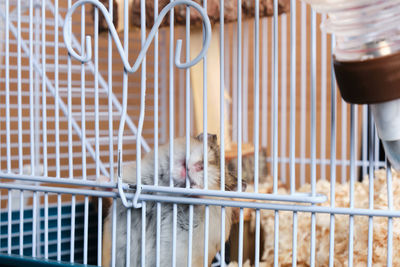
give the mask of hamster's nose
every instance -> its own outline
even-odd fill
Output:
[[[180,174],[182,178],[186,178],[186,169],[184,166],[181,170]]]

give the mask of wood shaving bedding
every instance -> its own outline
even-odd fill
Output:
[[[292,236],[293,212],[279,211],[279,266],[292,266]],[[373,217],[373,235],[372,254],[373,266],[386,266],[388,226],[388,217]],[[353,259],[354,266],[366,266],[368,249],[368,217],[362,216],[354,216]],[[335,245],[334,266],[348,266],[349,220],[349,215],[335,215]],[[310,256],[311,218],[311,213],[298,212],[297,245],[297,266],[309,266]],[[316,214],[316,266],[328,266],[329,260],[329,252],[330,214]],[[260,266],[273,266],[274,242],[274,211],[261,210],[261,226],[264,237],[264,249]],[[381,210],[388,210],[387,193],[386,170],[382,169],[375,172],[374,189],[374,209]],[[369,177],[364,177],[363,182],[354,182],[354,208],[369,209]],[[350,207],[349,183],[335,185],[335,207]],[[400,266],[400,258],[397,251],[400,246],[400,219],[393,219],[393,266]],[[400,173],[393,172],[392,188],[393,196],[393,210],[400,210],[400,197]],[[319,206],[330,206],[330,182],[325,180],[319,180],[316,185],[316,191],[327,196],[328,200]],[[269,177],[268,181],[260,186],[263,192],[272,193],[272,178]],[[255,214],[254,210],[249,209],[244,211],[251,220],[253,229],[255,224]],[[306,184],[296,192],[311,192],[311,184]],[[279,194],[290,194],[285,188],[279,187]],[[236,263],[232,263],[228,266],[234,267]],[[252,192],[250,185],[247,191]],[[243,266],[251,266],[248,262]]]

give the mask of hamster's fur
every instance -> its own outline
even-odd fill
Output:
[[[203,188],[203,134],[190,140],[190,154],[187,169],[185,165],[185,138],[174,139],[174,150],[172,178],[175,187],[185,187],[187,170],[191,188]],[[160,236],[160,266],[171,266],[172,260],[173,204],[167,203],[161,203]],[[176,265],[177,266],[187,266],[189,229],[189,205],[177,205]],[[157,203],[148,201],[146,205],[146,237],[145,244],[146,266],[156,266]],[[203,266],[205,206],[194,205],[193,221],[192,266]],[[127,212],[120,199],[116,199],[116,266],[126,266],[126,224]],[[208,166],[207,170],[208,176],[208,189],[220,190],[220,152],[215,135],[208,135]],[[208,267],[213,258],[220,249],[221,208],[217,206],[209,206]],[[131,218],[131,237],[130,266],[141,266],[141,236],[142,222],[141,209],[132,209]],[[159,146],[158,157],[158,185],[163,186],[169,186],[170,182],[169,161],[169,144]],[[112,205],[104,222],[103,247],[103,266],[110,266],[111,243],[112,211]],[[154,152],[152,151],[141,160],[141,180],[143,184],[154,185]],[[124,182],[136,184],[136,164],[131,164],[123,168],[122,175]],[[237,190],[237,180],[233,173],[225,169],[225,190]],[[233,208],[225,207],[225,240],[227,240],[230,232]]]

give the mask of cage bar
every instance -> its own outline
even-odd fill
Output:
[[[257,267],[263,264],[263,212],[268,211],[274,216],[273,265],[279,267],[284,248],[278,245],[287,234],[279,231],[285,222],[280,218],[288,211],[292,217],[291,264],[295,267],[303,252],[298,246],[303,241],[298,238],[303,213],[311,217],[310,238],[310,267],[320,264],[317,256],[318,214],[327,214],[330,218],[329,241],[329,267],[335,263],[335,223],[338,215],[349,216],[348,266],[356,265],[355,217],[364,216],[368,219],[368,235],[367,266],[375,263],[373,227],[377,217],[387,218],[387,237],[386,265],[392,265],[397,256],[393,254],[395,221],[399,216],[393,190],[395,173],[391,172],[389,163],[382,161],[379,140],[369,108],[365,106],[349,106],[337,96],[332,57],[336,38],[318,30],[319,22],[326,23],[326,15],[319,17],[303,3],[296,7],[295,0],[290,0],[290,14],[278,14],[280,1],[273,0],[273,17],[259,18],[263,2],[253,1],[254,19],[248,19],[244,5],[247,1],[237,0],[237,20],[231,24],[224,20],[229,10],[219,9],[219,51],[219,107],[220,117],[219,188],[211,191],[208,161],[207,125],[214,117],[207,113],[207,57],[203,58],[203,141],[204,189],[192,189],[188,175],[184,186],[176,188],[171,174],[169,187],[160,186],[159,170],[164,167],[158,147],[165,144],[169,149],[168,172],[173,174],[177,148],[173,146],[175,137],[185,137],[186,167],[190,159],[190,137],[195,134],[193,100],[191,89],[191,69],[175,70],[175,38],[185,36],[185,62],[190,61],[191,29],[198,26],[192,20],[196,14],[184,0],[177,0],[183,6],[183,19],[177,22],[181,15],[172,10],[169,19],[154,37],[152,51],[148,51],[141,64],[141,73],[129,74],[116,55],[111,32],[99,34],[105,17],[110,18],[123,33],[123,51],[132,58],[143,48],[149,23],[146,1],[140,1],[140,19],[132,16],[129,2],[102,1],[109,11],[104,14],[87,2],[73,17],[73,21],[65,21],[64,17],[73,3],[56,0],[26,1],[2,0],[0,4],[0,62],[0,82],[3,86],[0,95],[0,177],[1,253],[69,261],[75,263],[103,265],[106,255],[110,256],[110,265],[146,265],[151,239],[155,238],[155,266],[163,265],[163,208],[172,207],[172,221],[167,224],[172,235],[169,261],[173,267],[180,263],[180,205],[188,205],[188,227],[184,247],[187,251],[187,266],[194,266],[194,253],[202,255],[204,267],[210,260],[211,240],[218,240],[220,264],[227,261],[225,245],[226,224],[232,208],[238,208],[240,218],[235,227],[238,243],[229,253],[242,267],[248,259]],[[143,210],[127,209],[126,236],[117,236],[120,194],[115,191],[115,155],[117,141],[122,141],[123,167],[136,161],[137,193],[127,183],[122,186],[129,204],[136,193]],[[85,53],[87,33],[93,36],[93,58],[84,63],[71,58],[60,32],[68,24],[73,49],[79,54]],[[374,208],[374,171],[386,167],[387,208]],[[369,175],[368,207],[355,208],[357,179]],[[350,182],[350,207],[337,206],[335,182]],[[237,165],[237,191],[226,190],[225,166],[229,168],[232,161]],[[141,176],[145,172],[143,155],[151,150],[155,154],[151,169],[154,180],[150,185]],[[325,179],[330,182],[330,206],[320,206],[329,198],[317,193],[317,179]],[[125,115],[127,128],[120,140],[116,123]],[[197,206],[202,206],[201,233],[198,241]],[[252,229],[251,244],[255,251],[247,252],[248,226]],[[120,237],[127,242],[121,258],[117,242]],[[159,15],[159,0],[154,0],[154,23]],[[245,176],[247,156],[252,159],[250,175]],[[111,216],[110,230],[103,228],[104,216]],[[301,194],[298,187],[310,183],[310,192]],[[140,22],[140,30],[130,30],[134,19]],[[258,170],[266,164],[271,180]],[[246,180],[255,190],[245,191],[242,182]],[[203,8],[213,17],[209,9],[211,2],[202,1]],[[215,209],[219,212],[220,226],[213,221]],[[271,192],[264,193],[266,182],[273,182]],[[132,219],[139,214],[140,227],[133,226]],[[154,237],[149,237],[147,228],[155,226]],[[111,236],[110,244],[102,244],[106,234]],[[154,206],[155,223],[148,217]],[[132,255],[136,245],[140,255]],[[251,220],[245,216],[250,208]],[[228,152],[233,147],[233,160]],[[220,8],[228,3],[220,0]],[[267,150],[266,159],[260,154]],[[203,246],[199,253],[197,243]],[[180,29],[176,24],[186,24]]]

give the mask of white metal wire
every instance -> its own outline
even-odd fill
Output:
[[[313,9],[311,12],[311,53],[310,58],[311,64],[310,68],[311,80],[311,132],[310,136],[311,152],[311,195],[315,197],[316,191],[316,98],[316,35],[316,14]],[[316,214],[312,212],[311,217],[311,234],[310,257],[310,266],[315,266],[316,238]]]
[[[290,104],[290,190],[291,194],[294,194],[296,190],[295,159],[295,143],[296,121],[295,117],[296,101],[296,88],[295,84],[296,78],[296,18],[296,12],[291,12],[290,17],[291,36],[290,39]],[[292,265],[293,267],[297,266],[297,223],[298,225],[297,216],[297,212],[293,212],[293,217],[292,250]],[[291,0],[291,8],[296,10],[296,0]]]
[[[185,75],[185,89],[186,99],[185,103],[186,107],[185,130],[185,163],[187,167],[189,163],[190,148],[191,118],[192,120],[191,114],[193,113],[191,110],[192,103],[191,102],[190,70],[186,68]],[[193,230],[194,210],[194,206],[190,204],[189,209],[189,221],[188,242],[187,267],[191,266],[193,261],[192,257],[193,251]],[[186,9],[186,29],[185,33],[186,39],[186,60],[190,60],[190,9],[188,6]],[[186,188],[190,188],[190,182],[189,177],[185,177],[186,181]]]
[[[254,136],[254,192],[258,193],[259,179],[259,171],[258,167],[259,157],[259,141],[260,105],[260,84],[259,80],[260,72],[259,68],[260,66],[260,61],[259,59],[260,55],[259,40],[260,42],[259,19],[259,3],[257,0],[255,3],[255,22],[254,26],[255,36],[254,41],[255,45],[254,52],[254,85],[254,106],[255,110],[254,121],[254,129],[255,127]],[[255,229],[255,251],[254,258],[255,266],[259,267],[260,253],[260,210],[256,210]]]
[[[400,217],[396,208],[390,164],[380,161],[379,142],[368,107],[350,106],[338,97],[331,57],[335,40],[318,30],[318,21],[326,21],[305,5],[290,1],[290,14],[278,14],[279,0],[273,0],[273,17],[259,18],[261,1],[254,1],[254,18],[248,19],[244,9],[237,8],[237,21],[231,25],[223,19],[229,10],[219,9],[219,23],[211,27],[219,30],[219,67],[219,84],[210,89],[207,74],[213,58],[207,57],[206,51],[210,44],[211,28],[208,18],[210,2],[203,1],[201,6],[192,1],[174,0],[164,9],[159,8],[159,1],[154,1],[154,10],[147,11],[146,1],[140,1],[140,33],[130,26],[130,1],[104,1],[106,8],[96,0],[73,1],[45,0],[0,0],[0,63],[0,100],[0,180],[0,252],[75,262],[103,265],[104,255],[110,255],[110,265],[136,266],[135,257],[142,267],[153,261],[147,257],[154,237],[154,261],[157,267],[167,262],[172,266],[179,266],[182,246],[187,250],[187,266],[196,266],[194,255],[202,254],[202,266],[209,266],[212,235],[218,232],[221,267],[227,259],[225,245],[232,207],[238,208],[237,231],[233,233],[238,243],[230,252],[242,267],[249,253],[254,266],[262,266],[263,210],[271,210],[274,217],[274,266],[280,266],[282,228],[287,222],[279,220],[286,210],[292,214],[292,266],[296,266],[300,255],[299,238],[300,213],[305,212],[311,216],[309,266],[318,266],[317,215],[329,214],[329,266],[335,266],[335,223],[337,214],[349,216],[348,249],[348,266],[355,265],[355,217],[368,216],[368,236],[367,265],[373,266],[374,220],[375,216],[388,217],[387,265],[391,267],[396,256],[394,250],[395,219]],[[174,147],[174,138],[185,137],[185,167],[189,164],[192,145],[189,138],[196,135],[193,119],[198,111],[193,108],[192,65],[202,63],[203,81],[202,93],[204,189],[192,189],[188,174],[183,188],[175,187],[173,177],[178,148]],[[374,171],[382,166],[387,168],[387,210],[374,207],[374,182],[369,183],[368,208],[356,208],[355,191],[357,175],[374,177]],[[220,143],[218,166],[219,190],[211,190],[210,175],[208,132],[216,114],[210,114],[207,99],[219,87]],[[203,48],[196,58],[191,58],[193,27],[191,19],[198,11],[203,21]],[[230,168],[226,159],[233,143],[235,152],[237,191],[229,191],[225,186],[229,181],[224,168]],[[349,207],[337,206],[335,181],[349,182]],[[123,181],[122,167],[136,161],[136,191]],[[169,248],[164,247],[163,209],[171,206],[172,214],[168,230],[172,233]],[[181,205],[188,205],[186,244],[180,244]],[[126,206],[126,236],[118,236],[120,196]],[[321,178],[330,182],[330,206],[321,206],[329,197],[318,194],[317,183]],[[155,153],[150,170],[154,184],[146,184],[144,156],[151,150]],[[123,24],[123,45],[112,23],[123,4],[123,16],[118,18]],[[266,164],[273,185],[270,193],[263,192],[265,178],[259,169]],[[248,225],[253,225],[254,251],[247,253]],[[160,186],[160,174],[165,166],[168,170],[169,187]],[[245,161],[250,154],[254,161],[250,170],[252,178],[247,181]],[[159,145],[167,144],[168,163],[161,161]],[[173,12],[178,5],[183,5],[186,12],[184,21],[175,21],[181,14]],[[198,235],[198,205],[204,206],[201,224],[202,234]],[[110,31],[106,34],[99,34],[100,19],[105,20]],[[310,182],[310,193],[299,193],[298,187]],[[119,239],[125,240],[124,259],[120,259]],[[169,13],[168,27],[159,28],[161,21]],[[185,55],[181,57],[182,40],[174,41],[184,35]],[[220,210],[218,223],[214,221],[215,206]],[[133,225],[134,216],[140,216],[141,226]],[[247,209],[251,209],[253,220],[245,220]],[[171,259],[163,259],[165,248],[171,252]],[[245,180],[254,190],[246,191],[242,184]],[[105,216],[110,220],[110,232],[106,232]],[[154,13],[153,27],[145,16]],[[137,246],[141,253],[132,258],[131,253]],[[247,0],[237,0],[236,5],[241,8]],[[260,150],[267,150],[267,158],[261,157]],[[248,143],[252,148],[251,153],[245,155]],[[219,0],[219,6],[224,7],[227,1]],[[133,65],[128,64],[130,58],[136,58]],[[101,242],[109,235],[109,244]],[[182,29],[176,26],[181,23],[187,25]],[[109,178],[109,182],[103,182],[102,176]],[[105,215],[102,209],[109,204]],[[279,193],[288,188],[288,194]],[[155,225],[154,232],[147,230]]]
[[[321,94],[320,103],[327,103],[327,84],[328,86],[327,77],[328,77],[327,72],[327,37],[326,33],[321,33],[321,72],[320,76],[321,88]],[[326,146],[327,133],[326,128],[327,130],[327,109],[321,104],[320,111],[320,125],[321,123],[320,132],[321,139],[320,152],[320,157],[325,159],[326,155],[327,145]],[[320,170],[322,171],[320,175],[321,179],[326,179],[326,166],[321,166]],[[321,23],[324,23],[326,19],[326,15],[321,15]]]
[[[306,158],[305,149],[307,142],[305,130],[306,124],[306,104],[307,102],[306,97],[306,90],[307,82],[306,78],[307,68],[306,62],[307,54],[307,50],[306,42],[308,33],[306,29],[307,13],[307,8],[306,3],[302,2],[301,5],[301,78],[301,104],[300,133],[302,142],[300,142],[300,158]],[[301,167],[301,174],[300,178],[301,184],[305,184],[305,169],[306,167],[304,163],[302,163],[300,169]]]
[[[333,69],[331,67],[331,117],[330,121],[331,127],[330,139],[331,143],[331,166],[336,166],[336,138],[337,118],[336,95],[336,86]],[[335,232],[335,216],[331,213],[330,220],[330,230],[329,237],[330,241],[329,246],[329,265],[330,267],[334,266],[334,254]],[[336,178],[336,168],[331,168],[330,175],[331,186],[330,191],[331,191],[330,198],[330,207],[335,208],[335,198],[336,194],[335,190]],[[334,35],[331,40],[331,55],[333,55],[333,51],[335,42]]]

